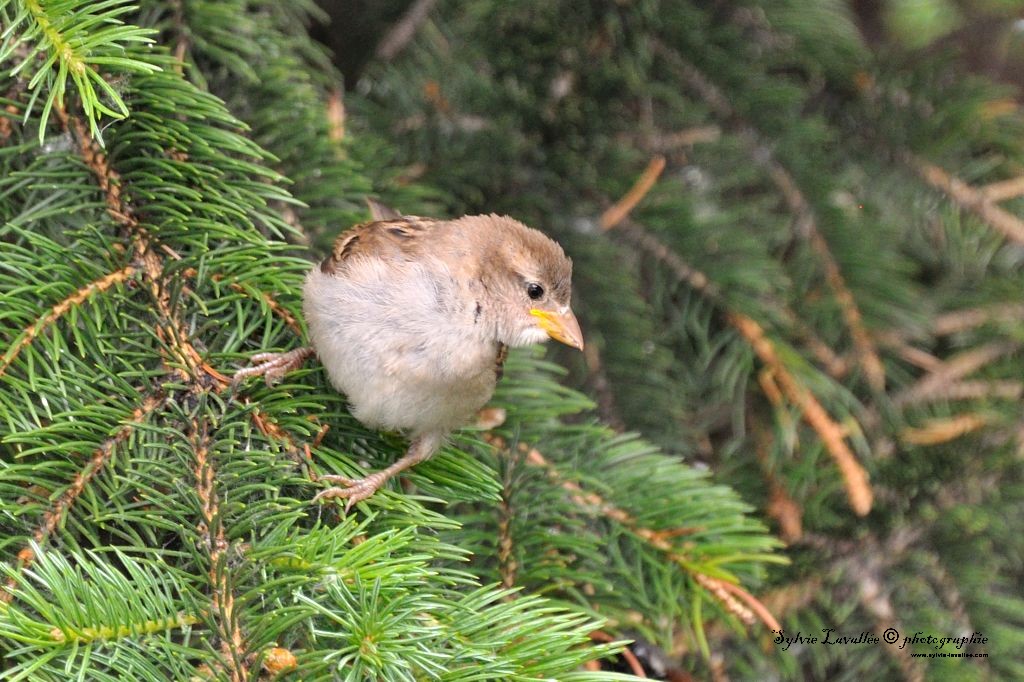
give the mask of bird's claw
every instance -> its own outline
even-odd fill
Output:
[[[233,387],[237,387],[242,381],[249,377],[262,375],[267,386],[270,387],[283,378],[288,372],[301,366],[308,356],[312,354],[312,348],[307,347],[281,353],[275,352],[263,352],[252,355],[249,359],[253,366],[241,369],[235,372],[231,382]]]
[[[336,498],[346,499],[345,509],[346,513],[358,502],[370,499],[388,478],[377,474],[372,474],[362,479],[354,479],[339,475],[321,475],[318,479],[331,483],[337,483],[345,487],[331,487],[320,492],[312,499],[314,503],[322,500]]]

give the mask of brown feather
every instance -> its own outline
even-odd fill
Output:
[[[326,274],[336,274],[344,262],[353,256],[361,254],[379,258],[391,258],[414,257],[422,247],[422,239],[443,221],[413,216],[405,216],[395,219],[374,221],[358,224],[340,235],[333,245],[332,252],[321,264],[320,269]]]

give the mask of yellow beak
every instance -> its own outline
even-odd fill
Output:
[[[580,350],[584,348],[583,336],[578,322],[572,311],[567,308],[563,313],[546,311],[538,309],[531,309],[530,314],[538,318],[540,327],[552,338]]]

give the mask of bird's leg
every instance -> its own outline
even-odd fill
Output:
[[[315,353],[313,347],[309,346],[282,353],[269,352],[257,353],[250,357],[250,363],[257,363],[253,366],[236,371],[232,378],[232,386],[238,386],[245,378],[262,375],[267,385],[271,386],[288,372],[298,368],[304,363],[307,358]]]
[[[429,458],[440,446],[444,436],[438,434],[426,434],[414,438],[410,444],[405,456],[387,468],[369,475],[361,479],[353,479],[338,475],[321,475],[318,479],[333,483],[340,483],[343,487],[333,487],[322,491],[313,498],[314,502],[324,499],[337,498],[347,499],[345,509],[347,513],[355,503],[368,499],[389,479],[399,473]]]

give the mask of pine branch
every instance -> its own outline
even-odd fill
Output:
[[[678,69],[683,78],[711,107],[716,114],[736,130],[747,146],[753,161],[763,167],[795,217],[795,231],[798,236],[807,240],[824,266],[827,280],[835,295],[859,356],[866,378],[874,390],[880,392],[885,389],[885,370],[871,336],[863,324],[863,319],[855,298],[848,288],[839,266],[818,226],[818,220],[811,205],[788,170],[777,159],[756,129],[741,119],[723,92],[693,65],[685,61],[678,53],[660,42],[655,42],[655,50]]]
[[[960,208],[973,213],[984,222],[1009,240],[1018,244],[1024,244],[1024,221],[996,205],[1001,198],[997,194],[994,199],[990,192],[973,188],[940,167],[909,154],[906,161],[914,171],[928,184],[944,193]]]

